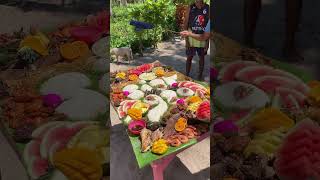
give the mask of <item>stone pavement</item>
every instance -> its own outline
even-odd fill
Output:
[[[164,64],[172,67],[176,70],[184,74],[185,74],[185,64],[186,60],[185,49],[185,41],[176,38],[173,41],[163,42],[158,45],[158,49],[154,50],[148,50],[145,52],[143,57],[134,56],[134,61],[129,64],[127,61],[120,60],[119,63],[110,63],[110,70],[112,71],[117,70],[121,70],[140,65],[145,63],[149,63],[153,62],[157,60]],[[203,74],[205,80],[209,81],[210,59],[210,51],[208,51],[208,54],[205,59],[205,66]],[[195,79],[197,78],[199,61],[197,55],[193,60],[190,76]]]
[[[285,30],[285,0],[263,0],[263,4],[258,25],[257,24],[256,41],[257,47],[262,47],[262,52],[266,55],[281,60],[281,51],[282,49]],[[310,71],[316,74],[319,79],[320,77],[320,28],[320,24],[318,21],[320,17],[319,9],[320,5],[320,0],[311,0],[307,1],[303,1],[303,8],[300,29],[297,35],[297,48],[301,51],[305,61],[296,65]],[[213,26],[214,30],[223,34],[230,38],[240,42],[242,42],[243,16],[243,0],[230,0],[226,1],[220,0],[214,2],[212,6],[213,8]]]

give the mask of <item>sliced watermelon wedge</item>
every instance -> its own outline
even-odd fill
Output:
[[[245,67],[256,65],[258,65],[259,64],[253,61],[234,61],[236,62],[229,63],[223,66],[219,73],[218,79],[222,81],[220,82],[225,82],[234,81],[237,72]]]
[[[291,79],[286,77],[278,76],[271,76],[267,75],[269,76],[262,76],[255,79],[253,83],[260,88],[269,93],[273,94],[278,87],[283,87],[297,90],[298,91],[305,95],[308,93],[309,89],[305,87],[305,84]]]
[[[279,69],[275,69],[272,67],[264,65],[253,65],[255,66],[251,66],[245,67],[237,72],[235,76],[237,80],[243,81],[249,83],[255,82],[254,81],[255,79],[259,77],[269,75],[276,76],[280,76],[290,78],[290,79],[298,81],[302,83],[303,81],[294,75],[290,73],[283,71]]]

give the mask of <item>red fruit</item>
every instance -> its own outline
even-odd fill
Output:
[[[144,64],[142,65],[137,67],[136,70],[143,72],[147,72],[151,70],[153,67],[153,65],[151,64]]]
[[[205,101],[203,102],[202,102],[197,110],[196,115],[199,120],[208,121],[210,120],[210,103],[209,101]]]

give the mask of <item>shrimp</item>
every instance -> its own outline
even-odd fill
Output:
[[[191,139],[195,137],[195,133],[192,129],[188,128],[187,128],[181,133],[186,136],[187,136],[187,138]]]
[[[178,140],[182,143],[187,143],[189,140],[187,136],[183,135],[177,135]]]
[[[193,130],[194,132],[196,129],[196,127],[192,126],[193,125],[188,125],[187,128],[189,128]]]
[[[175,140],[174,138],[170,144],[171,146],[176,147],[180,146],[181,145],[181,141],[180,143],[179,139],[175,138]]]

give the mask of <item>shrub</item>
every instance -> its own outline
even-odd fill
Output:
[[[175,5],[171,1],[165,0],[160,0],[156,1],[150,0],[145,0],[145,3],[130,4],[126,7],[120,6],[113,6],[112,8],[113,14],[111,18],[111,48],[118,47],[131,47],[135,53],[139,48],[139,36],[135,31],[133,26],[129,25],[130,20],[135,20],[147,22],[152,24],[156,27],[151,30],[146,30],[142,32],[141,39],[144,47],[150,47],[154,46],[161,41],[169,38],[173,35],[169,32],[165,30],[167,29],[177,31],[177,26],[175,20]]]

